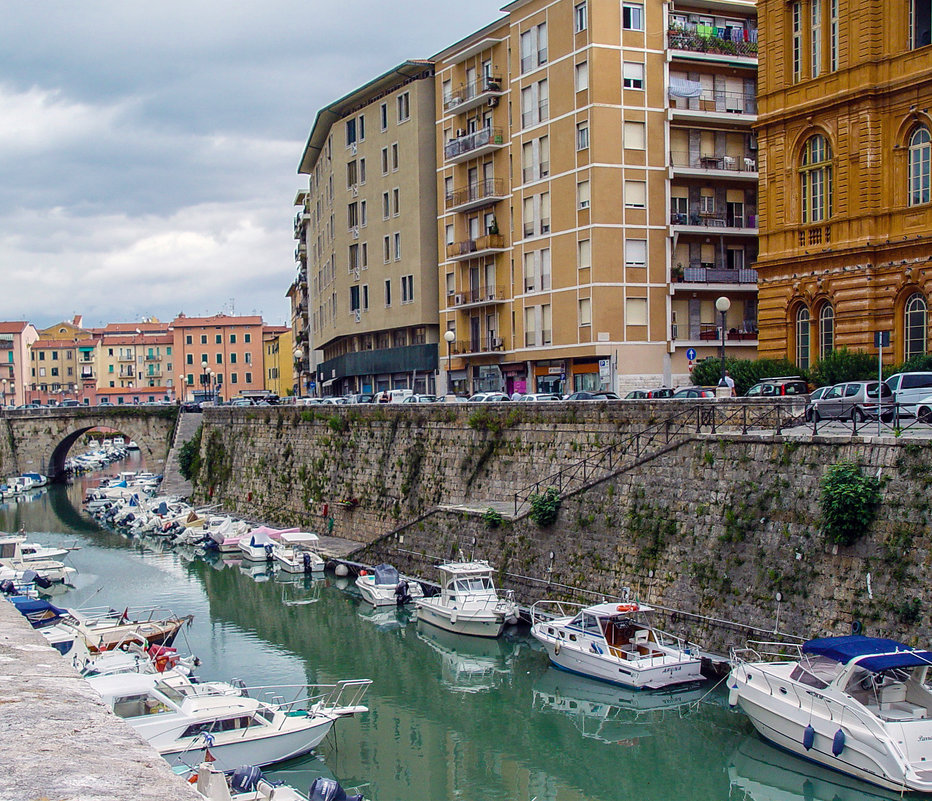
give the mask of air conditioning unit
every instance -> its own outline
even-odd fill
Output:
[[[354,226],[352,230],[352,238],[354,239],[358,239],[359,237],[359,228],[358,226]]]
[[[354,271],[354,276],[355,280],[359,280],[360,278],[360,267],[355,267],[353,273]]]
[[[464,129],[457,129],[456,132],[456,137],[458,138],[462,137],[466,135],[466,130]]]
[[[497,107],[499,103],[499,99],[497,96],[489,98],[487,103],[488,107],[493,108]]]
[[[500,337],[493,337],[491,340],[491,345],[492,349],[498,349],[503,348],[504,344],[504,339]]]
[[[357,309],[354,310],[354,314],[355,322],[357,323],[361,322],[361,310],[357,308]]]
[[[351,151],[353,155],[357,155],[357,143],[353,142],[351,146]]]
[[[354,184],[351,188],[353,197],[359,196],[358,195],[358,186]]]
[[[464,294],[458,293],[454,295],[454,305],[462,305],[464,301]]]

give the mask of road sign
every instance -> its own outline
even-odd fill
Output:
[[[692,372],[694,367],[694,364],[691,362],[688,363],[688,368],[689,372]]]
[[[692,361],[696,360],[697,355],[697,351],[693,348],[688,348],[686,351],[686,356],[687,360]]]
[[[874,347],[890,347],[890,331],[878,331],[874,333]]]

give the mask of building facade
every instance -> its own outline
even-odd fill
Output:
[[[0,322],[0,407],[24,405],[27,400],[31,375],[30,347],[38,338],[38,332],[32,324],[24,321],[11,321],[9,322]]]
[[[930,163],[932,159],[932,50],[930,46],[930,5],[928,0],[911,0],[878,8],[863,1],[842,5],[835,0],[761,0],[762,40],[758,137],[761,168],[760,205],[760,356],[788,358],[805,370],[838,346],[875,353],[874,333],[891,331],[893,345],[883,353],[886,363],[897,363],[928,352],[930,294],[932,290],[932,201],[930,197]]]
[[[96,359],[93,367],[81,362],[82,378],[94,378],[94,385],[98,391],[117,389],[150,389],[153,393],[175,400],[178,380],[174,373],[175,361],[173,350],[174,338],[170,324],[151,320],[144,320],[138,323],[112,323],[100,328],[92,329],[96,346]],[[79,349],[79,360],[91,358],[86,346]]]
[[[299,276],[289,293],[293,310],[307,306],[306,338],[297,314],[295,357],[301,367],[310,368],[315,350],[322,353],[310,388],[318,394],[338,394],[408,387],[419,392],[434,392],[437,357],[436,189],[433,150],[434,104],[432,63],[409,60],[317,112],[298,170],[310,180],[296,219]]]
[[[292,328],[287,326],[265,326],[263,330],[263,348],[264,388],[271,393],[280,397],[284,397],[294,393],[294,359],[293,355],[294,345]]]
[[[752,2],[697,2],[672,9],[667,3],[519,0],[504,7],[507,16],[436,54],[439,280],[441,331],[452,332],[450,344],[441,343],[441,365],[455,391],[568,392],[687,382],[690,359],[716,354],[723,330],[714,300],[725,295],[731,303],[724,326],[732,353],[748,356],[756,349],[756,161],[751,126],[755,122],[756,20]]]

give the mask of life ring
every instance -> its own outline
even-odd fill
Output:
[[[559,641],[555,643],[554,648],[554,655],[558,655],[560,653],[562,645]]]
[[[625,603],[617,605],[616,610],[621,613],[628,612],[635,612],[639,610],[639,604],[635,603]]]
[[[367,575],[367,570],[365,569],[361,569],[359,572],[359,576],[362,577],[368,576]]]

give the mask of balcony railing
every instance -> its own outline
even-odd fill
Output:
[[[756,93],[749,93],[720,90],[704,91],[701,96],[688,98],[670,95],[671,108],[675,111],[689,111],[727,113],[738,115],[754,115],[758,114]]]
[[[502,128],[483,127],[476,131],[451,140],[444,146],[444,155],[446,160],[452,160],[485,148],[504,146],[505,142]]]
[[[486,200],[491,203],[505,196],[505,187],[504,180],[500,178],[489,178],[481,180],[474,184],[456,189],[446,195],[445,206],[447,210],[468,204],[474,203],[479,204]]]
[[[493,352],[504,350],[504,337],[489,336],[487,337],[474,340],[458,340],[453,342],[450,349],[452,354],[458,355]]]
[[[472,101],[481,99],[485,95],[498,95],[502,93],[502,80],[500,76],[484,76],[479,79],[471,82],[452,92],[444,101],[444,110],[448,112],[457,110],[461,106],[472,106]]]
[[[749,268],[739,268],[735,269],[725,268],[699,267],[686,267],[683,271],[683,283],[748,284],[757,283],[758,278],[756,270]]]
[[[447,304],[455,307],[459,307],[474,304],[480,304],[496,302],[500,302],[506,300],[505,286],[488,286],[465,290],[447,296]]]
[[[831,226],[819,224],[798,230],[798,246],[801,247],[831,243]]]
[[[748,156],[743,157],[729,156],[709,156],[695,155],[682,151],[670,151],[670,157],[671,165],[675,168],[752,173],[757,174],[758,170],[756,159]]]
[[[753,29],[742,32],[740,41],[725,37],[728,31],[710,26],[701,26],[697,25],[684,29],[678,28],[668,30],[668,44],[671,49],[685,51],[730,56],[738,56],[756,58],[758,54],[757,31]]]
[[[503,236],[499,234],[489,234],[477,238],[453,243],[446,245],[446,252],[447,258],[451,259],[464,258],[484,251],[505,249],[505,240]]]
[[[671,225],[707,228],[720,228],[743,229],[752,231],[757,229],[756,214],[747,214],[742,217],[736,217],[725,214],[693,214],[671,213],[670,220]]]

